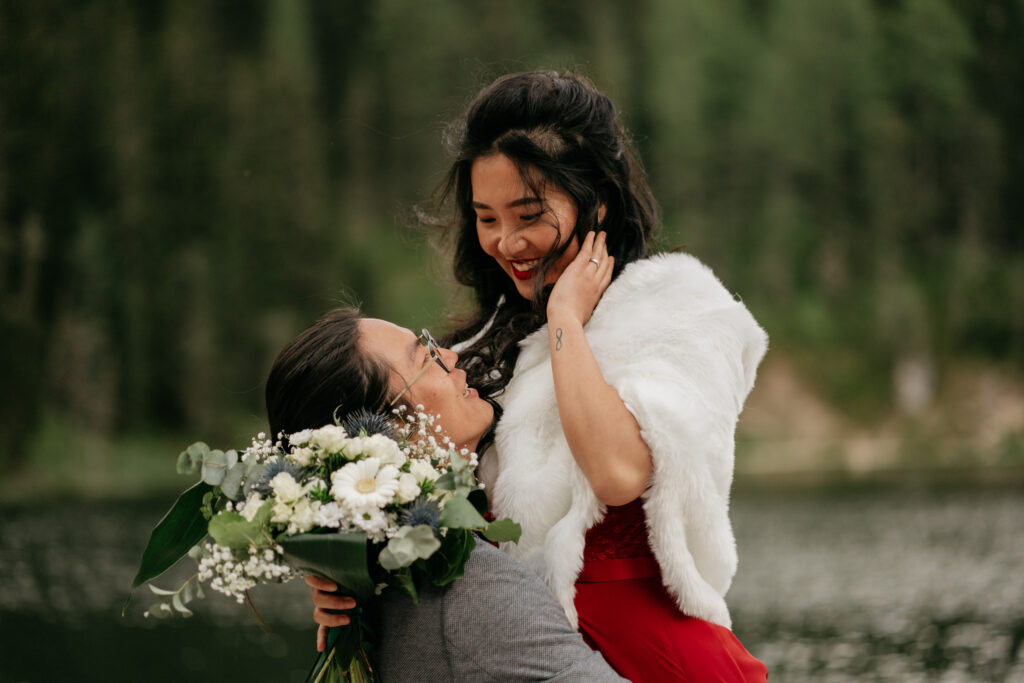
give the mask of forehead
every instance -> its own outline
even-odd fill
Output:
[[[555,183],[546,179],[537,171],[528,168],[527,172],[531,177],[529,187],[524,180],[519,168],[507,157],[499,152],[474,159],[470,169],[470,180],[473,202],[496,208],[500,206],[517,206],[538,201],[559,203],[563,202],[572,203],[570,196]]]
[[[487,156],[480,157],[473,161],[470,171],[470,177],[474,196],[480,193],[506,192],[520,195],[524,188],[524,183],[519,170],[512,161],[502,154],[491,154]]]
[[[416,351],[419,345],[415,334],[410,330],[380,319],[364,318],[359,321],[360,337],[360,345],[362,350],[375,355],[393,366],[400,367],[413,362]]]

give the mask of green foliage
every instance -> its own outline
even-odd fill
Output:
[[[188,551],[205,537],[208,523],[201,510],[212,487],[205,483],[199,482],[181,494],[168,512],[155,527],[144,551],[139,569],[132,583],[132,589],[160,575],[184,556]]]
[[[395,570],[412,565],[416,560],[429,558],[441,545],[432,528],[427,525],[419,525],[414,527],[406,526],[401,528],[380,553],[379,562],[383,568],[389,571]]]
[[[151,592],[160,597],[170,597],[170,601],[161,601],[148,608],[144,613],[144,617],[166,618],[176,613],[185,618],[193,616],[193,612],[186,606],[194,600],[205,597],[197,575],[194,575],[188,579],[177,589],[173,591],[159,588],[151,584],[149,586]]]
[[[487,526],[487,522],[468,499],[465,494],[457,494],[445,503],[440,518],[440,525],[448,527],[456,527],[464,529],[482,529]]]
[[[251,547],[269,547],[273,540],[269,526],[273,508],[273,501],[266,501],[260,508],[251,521],[236,512],[222,512],[209,521],[209,534],[219,545],[233,549],[243,549]]]
[[[446,166],[440,129],[482,84],[502,72],[532,68],[580,68],[610,94],[634,135],[665,213],[665,246],[684,245],[708,263],[769,325],[775,347],[808,349],[807,328],[793,332],[785,319],[808,298],[822,300],[817,322],[840,352],[870,349],[856,365],[862,370],[903,355],[925,353],[942,360],[966,353],[1024,365],[1024,221],[1022,109],[1024,33],[1017,4],[938,0],[864,3],[859,0],[689,3],[649,0],[638,7],[610,0],[517,3],[513,11],[484,3],[346,3],[278,2],[236,8],[238,21],[224,22],[217,4],[167,0],[156,13],[113,0],[63,7],[50,2],[0,3],[0,53],[11,67],[0,72],[0,329],[11,398],[0,413],[0,454],[9,469],[22,464],[39,415],[54,414],[105,436],[150,430],[199,432],[216,442],[232,442],[225,416],[262,414],[259,388],[274,354],[300,330],[339,300],[359,299],[368,313],[414,327],[440,321],[453,293],[437,277],[448,269],[405,225],[410,208],[427,197]]]
[[[490,541],[498,543],[503,542],[518,542],[522,532],[521,525],[507,518],[490,523],[483,531],[483,535]]]
[[[342,588],[343,593],[356,597],[357,601],[367,601],[374,593],[374,584],[370,576],[367,560],[367,544],[365,534],[361,533],[333,534],[305,534],[283,537],[281,541],[285,557],[292,566],[306,573],[312,573],[332,581]]]
[[[472,532],[466,529],[453,529],[449,530],[442,540],[440,549],[432,556],[424,561],[435,586],[442,587],[461,577],[464,573],[465,564],[475,546],[475,542]]]

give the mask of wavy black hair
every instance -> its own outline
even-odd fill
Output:
[[[518,342],[546,322],[546,299],[551,286],[543,287],[544,276],[574,240],[581,242],[589,231],[606,231],[608,253],[615,258],[613,278],[628,264],[646,256],[658,224],[658,210],[640,162],[610,100],[585,77],[571,72],[534,71],[503,76],[484,88],[471,102],[464,117],[450,126],[445,139],[455,160],[437,195],[439,205],[448,217],[432,220],[442,228],[452,251],[455,281],[473,289],[475,308],[468,316],[455,320],[456,327],[443,341],[448,346],[480,337],[460,351],[460,366],[467,371],[470,384],[486,396],[497,396],[510,380],[519,351]],[[470,170],[475,159],[501,153],[516,166],[529,193],[542,198],[544,185],[550,183],[566,193],[576,205],[577,221],[567,238],[541,261],[534,297],[523,299],[509,277],[478,243]]]

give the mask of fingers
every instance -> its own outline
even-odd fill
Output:
[[[304,581],[311,587],[318,590],[329,592],[333,592],[338,590],[338,586],[329,580],[310,574],[304,576]]]
[[[340,614],[317,607],[314,611],[314,621],[324,627],[331,627],[348,625],[350,622],[350,617],[345,614]]]
[[[321,609],[330,610],[347,610],[352,609],[356,606],[356,602],[353,598],[319,590],[315,589],[311,591],[313,604]]]
[[[317,632],[316,641],[317,652],[323,652],[326,648],[326,642],[328,627],[319,624]]]

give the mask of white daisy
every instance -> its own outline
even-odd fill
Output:
[[[334,499],[346,505],[351,509],[381,508],[391,502],[399,488],[399,470],[390,464],[382,466],[378,458],[369,458],[348,464],[331,474],[331,493]]]

